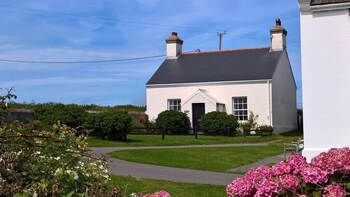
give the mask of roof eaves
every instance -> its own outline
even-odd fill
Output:
[[[342,3],[346,3],[350,2],[350,0],[311,0],[311,1],[310,5],[312,6],[319,5],[334,4]]]
[[[158,84],[146,84],[146,87],[166,87],[183,86],[191,86],[198,85],[215,84],[228,84],[226,85],[233,84],[256,83],[260,83],[272,80],[272,76],[271,78],[263,79],[254,80],[250,80],[232,81],[225,81],[207,82],[201,82],[183,83],[176,83]]]
[[[233,52],[238,51],[256,50],[265,49],[269,49],[270,47],[269,45],[268,47],[264,47],[250,48],[241,48],[237,49],[221,50],[208,51],[194,52],[187,52],[181,53],[181,55],[185,55],[200,54],[217,53]]]

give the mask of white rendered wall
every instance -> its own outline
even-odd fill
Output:
[[[288,57],[286,52],[284,52],[279,61],[272,80],[272,96],[273,124],[275,133],[280,133],[285,131],[289,131],[297,128],[297,121],[296,86],[291,68]]]
[[[147,109],[146,113],[148,114],[150,120],[155,120],[160,112],[167,110],[167,99],[179,99],[183,102],[199,89],[205,89],[209,95],[213,97],[220,102],[225,104],[227,114],[232,114],[232,97],[248,96],[248,110],[252,110],[255,114],[259,115],[258,124],[265,124],[270,125],[271,119],[269,111],[271,107],[269,105],[271,101],[269,103],[270,95],[269,91],[270,89],[268,84],[265,80],[260,82],[252,83],[223,83],[199,84],[176,86],[149,86],[146,88],[147,100]],[[182,107],[182,111],[190,110],[189,118],[192,119],[192,113],[191,104],[187,104]],[[205,105],[206,112],[215,111],[217,107],[211,104]],[[198,101],[190,101],[193,103]]]
[[[314,156],[333,147],[341,147],[350,146],[350,129],[349,125],[350,119],[350,18],[348,9],[328,11],[312,12],[301,5],[303,1],[299,0],[301,8],[300,22],[301,24],[301,41],[302,63],[304,129],[305,147],[303,153],[309,160]]]
[[[217,103],[211,99],[206,97],[205,95],[200,94],[196,94],[185,103],[184,104],[185,99],[181,100],[182,110],[184,112],[188,112],[185,114],[187,114],[191,121],[192,123],[192,104],[195,103],[204,103],[205,105],[205,113],[206,113],[218,110],[217,109]],[[188,99],[187,97],[186,99]]]
[[[166,45],[166,52],[167,58],[175,58],[181,53],[182,49],[182,45],[177,43],[169,43],[167,44]]]
[[[280,51],[284,49],[286,45],[286,38],[283,34],[282,32],[280,33],[275,33],[271,35],[271,45],[272,51]]]

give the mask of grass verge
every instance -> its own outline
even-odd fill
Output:
[[[114,141],[104,140],[93,137],[88,137],[87,142],[89,147],[105,147],[128,146],[165,146],[188,145],[193,145],[216,144],[244,143],[257,143],[268,142],[276,140],[280,140],[282,138],[286,138],[279,135],[265,136],[264,137],[258,136],[248,136],[245,138],[241,136],[232,137],[220,136],[205,136],[203,135],[199,136],[196,140],[194,136],[172,135],[167,135],[163,141],[160,135],[139,135],[131,134],[126,137],[129,139],[122,141]]]
[[[143,193],[141,194],[153,193],[157,191],[164,190],[170,193],[172,197],[224,197],[228,195],[226,195],[225,186],[210,185],[206,184],[182,183],[168,181],[147,179],[138,179],[130,177],[118,176],[112,176],[111,179],[112,179],[109,183],[110,186],[119,187],[123,187],[125,191],[126,196],[130,196],[131,193]]]
[[[230,169],[258,161],[266,157],[276,155],[282,153],[283,149],[282,147],[278,145],[262,147],[264,146],[249,147],[226,147],[194,148],[163,149],[133,150],[129,150],[117,151],[109,153],[112,157],[133,162],[151,164],[156,165],[191,169],[224,172]]]

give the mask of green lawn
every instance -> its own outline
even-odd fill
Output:
[[[110,186],[119,187],[123,187],[127,197],[132,193],[141,193],[145,194],[147,193],[151,193],[162,190],[169,192],[172,197],[226,197],[225,186],[220,186],[203,184],[183,183],[173,182],[169,181],[165,181],[146,179],[138,179],[129,177],[119,176],[112,176],[112,180],[109,183]]]
[[[118,151],[110,153],[112,157],[134,162],[174,167],[193,169],[202,170],[224,172],[232,168],[255,162],[269,156],[277,155],[283,152],[283,148],[277,144],[273,146],[259,147],[222,147],[200,148],[189,148],[167,149],[130,150]]]
[[[163,141],[161,135],[139,135],[131,134],[127,136],[128,139],[124,141],[113,141],[103,140],[93,137],[88,137],[87,142],[90,147],[103,147],[126,146],[165,146],[188,145],[214,144],[242,143],[251,143],[264,142],[268,142],[278,140],[285,137],[279,135],[265,136],[264,137],[258,136],[248,136],[245,138],[241,136],[234,137],[216,136],[206,136],[202,135],[198,136],[198,139],[191,135],[184,136],[176,135],[166,135]]]

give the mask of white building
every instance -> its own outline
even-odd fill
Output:
[[[301,31],[302,78],[303,84],[303,103],[304,133],[305,147],[303,153],[309,160],[314,156],[333,147],[344,147],[350,145],[350,129],[349,125],[350,119],[350,9],[350,0],[299,0]]]
[[[296,87],[287,52],[286,51],[286,38],[287,32],[281,25],[281,21],[277,18],[276,25],[270,30],[271,42],[271,46],[259,48],[228,50],[186,53],[182,53],[182,46],[183,42],[174,31],[166,41],[167,49],[167,58],[147,83],[146,85],[147,99],[147,110],[146,112],[151,120],[156,119],[159,113],[165,110],[178,110],[187,113],[193,125],[197,125],[202,114],[214,111],[224,111],[230,114],[234,114],[241,121],[247,120],[250,111],[259,116],[258,124],[272,125],[276,133],[287,131],[296,128]]]

